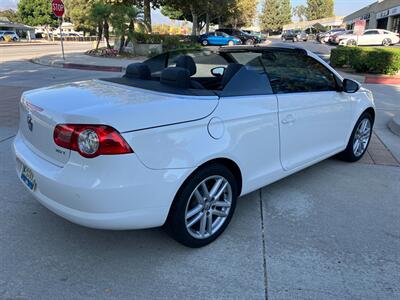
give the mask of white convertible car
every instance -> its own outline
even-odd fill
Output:
[[[121,230],[155,227],[164,225],[175,239],[189,247],[201,247],[215,240],[226,228],[234,212],[237,198],[336,154],[348,161],[357,161],[363,156],[369,143],[375,116],[373,95],[356,82],[342,77],[316,55],[300,48],[280,46],[245,46],[220,48],[217,52],[201,50],[186,53],[168,52],[150,59],[143,63],[129,65],[123,77],[69,83],[25,92],[20,102],[20,128],[13,145],[16,157],[18,175],[26,188],[41,203],[55,213],[75,223],[94,228]]]

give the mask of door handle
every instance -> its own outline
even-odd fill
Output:
[[[290,114],[291,115],[287,115],[281,122],[283,124],[292,124],[296,121],[295,120],[294,116]]]

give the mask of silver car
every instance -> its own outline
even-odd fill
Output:
[[[5,40],[5,36],[10,36],[13,41],[18,41],[20,39],[16,32],[12,31],[0,31],[0,41],[4,41]]]

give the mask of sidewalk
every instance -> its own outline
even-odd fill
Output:
[[[40,57],[32,59],[32,62],[37,64],[55,67],[72,69],[95,70],[100,71],[121,72],[125,71],[127,66],[132,63],[141,62],[147,58],[143,57],[139,57],[134,59],[116,58],[107,58],[90,56],[82,53],[65,53],[65,60],[63,60],[60,54],[47,55]]]

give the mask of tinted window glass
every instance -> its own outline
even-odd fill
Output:
[[[379,34],[379,32],[375,30],[371,30],[373,31],[367,31],[363,34],[366,35]]]
[[[324,91],[332,91],[337,89],[335,77],[326,67],[311,57],[299,54],[289,52],[267,51],[262,56],[262,61],[271,83],[271,85],[275,93],[315,92]]]

